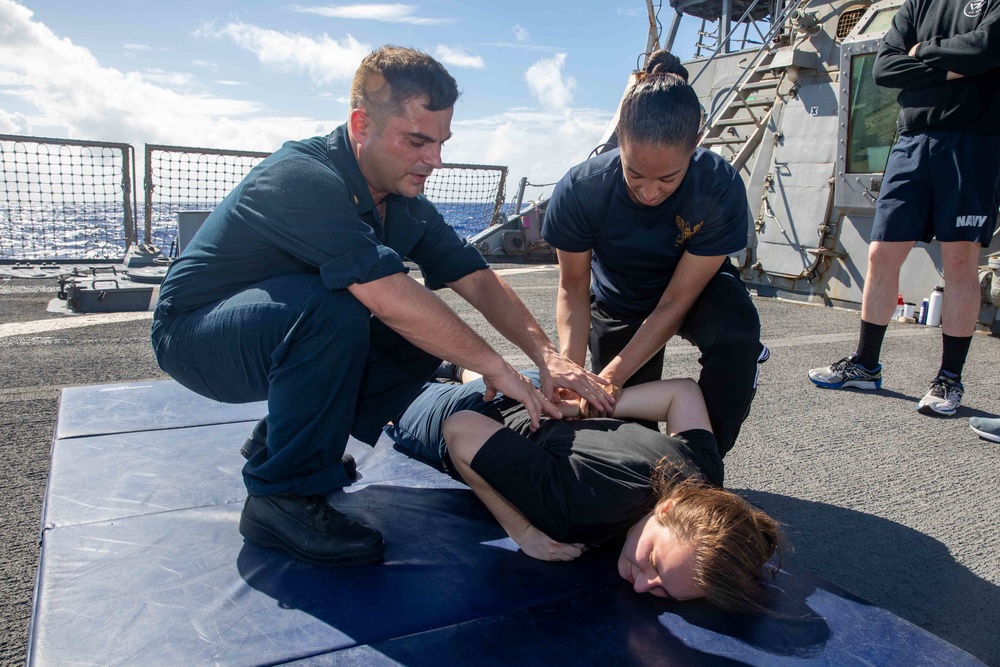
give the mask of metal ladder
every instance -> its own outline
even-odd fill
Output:
[[[748,58],[743,72],[727,93],[722,96],[703,124],[701,146],[708,148],[721,147],[720,153],[739,171],[744,168],[747,162],[756,149],[770,120],[772,110],[778,95],[778,89],[785,77],[786,71],[785,67],[771,67],[775,52],[773,44],[774,38],[785,26],[794,14],[808,0],[792,0],[773,22],[759,49]],[[724,41],[720,39],[717,48],[699,74],[707,69],[707,65],[722,51]],[[754,3],[747,12],[753,9]]]

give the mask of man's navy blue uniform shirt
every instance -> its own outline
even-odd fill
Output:
[[[388,194],[383,225],[350,145],[346,124],[326,136],[290,142],[256,166],[207,219],[182,254],[171,267],[161,289],[160,300],[168,312],[186,312],[211,304],[269,278],[299,274],[318,274],[329,290],[342,290],[352,284],[369,282],[406,270],[401,260],[404,256],[419,264],[428,288],[435,289],[488,266],[482,256],[449,226],[431,203],[422,196],[411,198]]]
[[[695,150],[687,173],[677,190],[661,204],[651,207],[637,204],[630,198],[623,175],[619,150],[615,149],[575,166],[558,183],[548,204],[543,225],[543,237],[555,248],[569,252],[592,251],[592,291],[597,300],[613,314],[624,317],[648,315],[655,307],[667,286],[684,251],[701,256],[729,255],[746,247],[750,216],[743,182],[735,170],[715,153],[700,148]]]

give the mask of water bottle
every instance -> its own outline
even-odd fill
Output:
[[[897,304],[892,319],[895,320],[903,315],[904,307],[904,300],[902,294],[899,294]]]
[[[929,304],[929,300],[926,298],[922,300],[919,312],[918,323],[922,325],[926,324],[926,320],[928,312]]]
[[[941,326],[941,311],[944,289],[942,286],[936,286],[929,299],[929,305],[927,311],[926,324],[929,326]]]

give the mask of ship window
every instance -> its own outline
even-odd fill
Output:
[[[891,22],[898,10],[898,6],[893,8],[879,11],[869,22],[860,33],[862,35],[885,32],[891,27]]]
[[[836,38],[841,40],[848,36],[848,35],[858,22],[865,12],[867,8],[859,8],[846,11],[841,14],[838,21],[836,33]]]
[[[878,86],[874,82],[872,74],[876,53],[853,56],[851,64],[850,97],[847,156],[847,171],[853,173],[868,173],[883,172],[895,134],[898,109],[896,102],[896,91]]]

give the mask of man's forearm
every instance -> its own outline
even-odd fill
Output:
[[[975,30],[962,34],[949,37],[936,37],[916,45],[912,54],[922,62],[936,69],[971,77],[979,76],[1000,66],[1000,8],[995,8],[990,16],[986,17]]]
[[[439,298],[401,272],[370,283],[359,283],[349,286],[349,291],[379,319],[416,346],[434,356],[447,360],[485,375],[495,373],[506,364],[501,356],[496,352]]]
[[[902,89],[915,89],[938,85],[944,81],[944,73],[920,61],[910,53],[912,46],[916,40],[915,31],[909,13],[909,8],[904,6],[893,19],[892,27],[883,37],[873,68],[873,78],[876,84],[883,87]]]
[[[466,285],[453,285],[453,289],[457,291],[477,309],[497,331],[524,352],[538,366],[544,366],[546,357],[558,351],[534,317],[513,290],[491,270],[482,270],[473,275],[475,281],[470,290]]]

